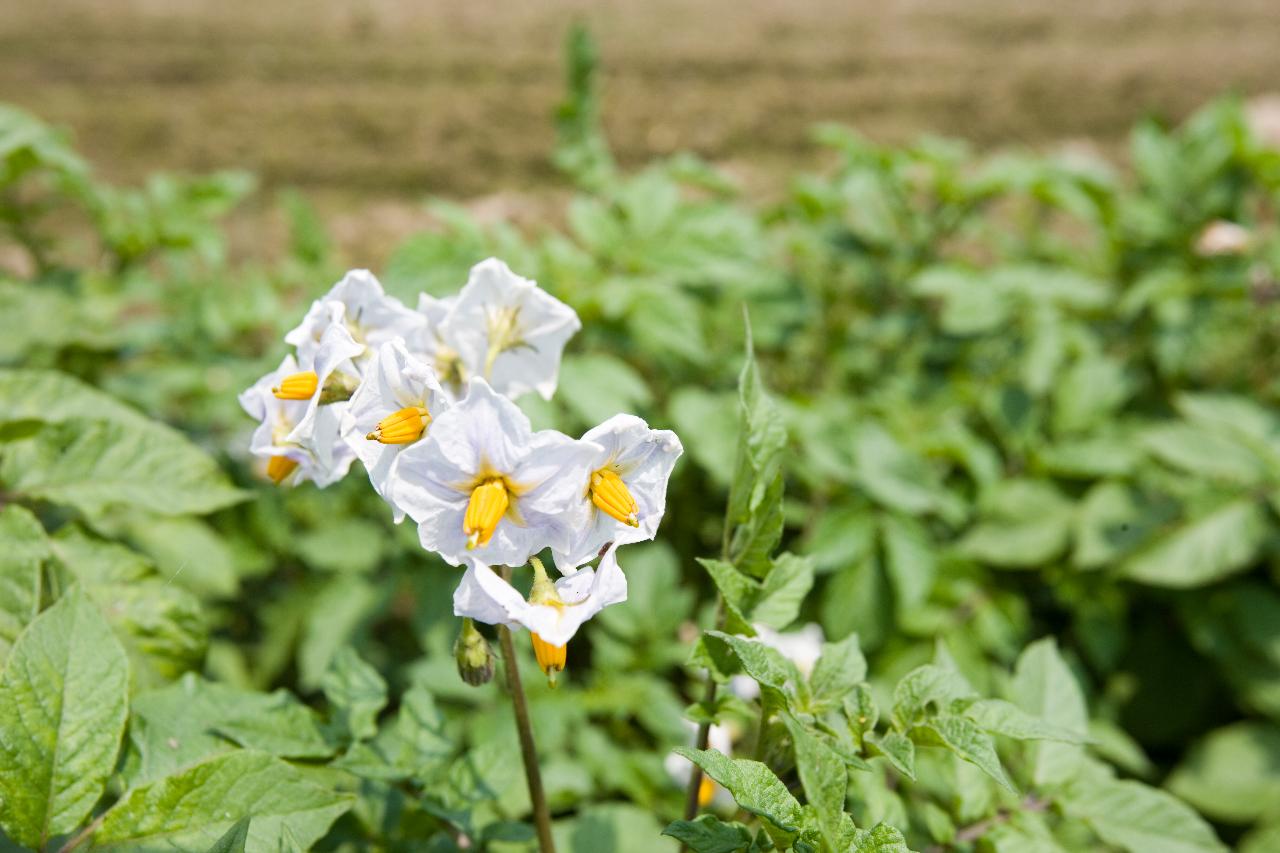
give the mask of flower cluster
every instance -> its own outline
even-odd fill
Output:
[[[616,559],[619,545],[653,538],[664,511],[667,480],[683,448],[673,432],[653,429],[635,415],[618,414],[576,439],[554,430],[535,431],[513,400],[532,391],[549,400],[555,392],[562,350],[581,325],[574,310],[492,258],[475,266],[461,292],[444,300],[422,295],[415,311],[387,294],[369,271],[352,271],[311,307],[301,323],[284,337],[295,351],[239,397],[242,405],[259,423],[251,441],[251,453],[266,460],[266,474],[279,485],[311,481],[322,488],[344,477],[357,457],[398,523],[407,516],[417,523],[421,545],[465,572],[454,596],[455,614],[486,623],[520,625],[530,629],[539,663],[550,676],[564,667],[566,644],[586,618],[626,598],[626,581]],[[536,577],[527,599],[492,567],[532,565]],[[562,577],[553,583],[535,556],[548,548]]]

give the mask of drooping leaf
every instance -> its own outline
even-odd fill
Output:
[[[934,717],[925,722],[912,727],[908,733],[914,742],[944,746],[961,758],[975,765],[994,779],[1003,787],[1011,791],[1016,790],[1001,765],[992,737],[980,729],[977,724],[967,718],[955,715],[947,714]]]
[[[1077,744],[1085,743],[1089,737],[1085,732],[1068,729],[1027,713],[1012,703],[997,699],[980,699],[965,708],[963,713],[985,731],[1021,740],[1046,740]]]
[[[762,687],[772,689],[778,696],[785,696],[789,686],[798,683],[799,674],[795,666],[777,650],[760,642],[716,631],[709,631],[704,634],[703,643],[715,667],[721,674],[728,675],[742,671],[758,682]]]
[[[861,683],[867,678],[867,664],[861,650],[857,634],[852,634],[837,643],[825,643],[809,679],[810,691],[815,707],[827,704],[837,705]]]
[[[1018,659],[1012,684],[1012,693],[1016,704],[1029,714],[1065,731],[1080,732],[1087,730],[1088,714],[1083,694],[1072,671],[1062,659],[1052,638],[1046,638],[1033,643],[1025,649]],[[1084,758],[1083,748],[1075,743],[1035,743],[1031,748],[1032,779],[1036,785],[1051,785],[1064,783],[1074,777]]]
[[[724,822],[714,815],[703,815],[692,821],[674,821],[663,830],[663,834],[677,839],[693,853],[736,853],[747,849],[752,843],[751,833],[743,824],[735,822]]]
[[[351,797],[319,787],[307,780],[299,770],[265,753],[238,750],[212,758],[154,782],[130,790],[107,813],[102,825],[93,836],[95,848],[111,849],[118,847],[139,851],[168,851],[176,849],[199,849],[212,845],[241,819],[250,818],[245,853],[278,851],[290,833],[301,849],[309,849],[352,804]]]
[[[1156,586],[1175,588],[1193,588],[1214,582],[1248,567],[1268,533],[1270,525],[1260,507],[1255,501],[1244,498],[1228,501],[1209,512],[1189,521],[1126,560],[1118,570],[1127,578]]]
[[[335,713],[338,722],[351,738],[358,741],[372,737],[377,731],[376,717],[387,703],[387,686],[381,675],[350,647],[344,647],[337,655],[323,679],[321,686]]]
[[[868,734],[865,739],[873,754],[880,754],[897,770],[909,779],[915,780],[915,746],[913,741],[901,732],[890,730],[882,736],[875,736]]]
[[[792,715],[784,712],[781,717],[794,745],[796,765],[807,802],[817,810],[819,822],[823,835],[832,843],[838,836],[841,816],[844,812],[848,771],[844,762],[821,735],[811,731]]]
[[[49,838],[67,833],[79,826],[96,803],[114,766],[127,713],[129,681],[127,657],[96,607],[78,587],[74,587],[30,624],[17,639],[0,679],[0,824],[13,840],[30,847],[41,848]]]
[[[1100,773],[1094,773],[1071,786],[1061,800],[1066,813],[1085,822],[1105,841],[1132,853],[1224,853],[1227,849],[1216,837],[1211,827],[1187,805],[1168,793],[1134,781],[1115,780]]]
[[[2,667],[12,645],[22,630],[36,615],[39,609],[42,579],[42,562],[48,555],[49,548],[46,535],[38,520],[26,509],[13,505],[0,509],[0,542],[4,542],[0,554],[0,667]]]
[[[796,834],[802,826],[803,818],[800,804],[788,791],[786,785],[764,764],[750,760],[729,758],[714,750],[699,750],[678,746],[674,751],[698,765],[710,777],[731,793],[739,806],[765,820],[775,829],[785,834]]]

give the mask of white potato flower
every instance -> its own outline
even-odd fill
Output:
[[[322,488],[344,477],[356,455],[340,438],[340,426],[346,403],[358,379],[349,360],[362,350],[342,326],[332,326],[324,334],[311,359],[300,364],[292,355],[286,357],[275,371],[263,377],[239,397],[242,407],[260,423],[251,440],[251,453],[268,459],[267,475],[278,484],[312,481]]]
[[[417,310],[424,320],[413,338],[406,341],[411,350],[430,364],[443,388],[454,399],[462,396],[473,373],[463,362],[460,355],[444,337],[444,321],[457,300],[457,295],[439,299],[422,292],[419,297]]]
[[[412,339],[419,331],[425,320],[421,314],[405,307],[400,301],[386,294],[378,279],[369,270],[351,270],[322,297],[313,302],[301,324],[286,334],[285,341],[295,347],[300,361],[306,361],[318,347],[326,329],[340,323],[363,348],[357,360],[367,359],[380,345],[396,338]]]
[[[430,366],[409,352],[403,340],[395,339],[380,346],[365,366],[363,378],[345,410],[341,430],[343,437],[365,467],[375,491],[391,505],[397,523],[403,520],[405,513],[395,502],[391,494],[396,464],[403,450],[422,439],[433,419],[448,407],[449,401]]]
[[[490,565],[522,565],[545,547],[567,551],[573,518],[565,513],[577,498],[590,460],[598,455],[599,447],[549,430],[534,434],[527,417],[510,400],[496,393],[482,378],[471,380],[466,396],[434,419],[425,439],[405,450],[398,459],[390,499],[418,523],[422,547],[437,553],[451,565],[460,565],[469,556]]]
[[[557,566],[572,568],[595,556],[603,546],[611,542],[628,543],[653,539],[665,510],[667,484],[673,468],[683,449],[678,437],[672,431],[650,429],[646,422],[633,415],[619,414],[585,433],[581,440],[601,448],[592,459],[572,510],[574,517],[572,540],[567,551],[554,553]]]
[[[536,558],[531,561],[536,576],[528,600],[484,562],[468,558],[468,568],[454,594],[454,611],[456,615],[491,624],[517,625],[530,630],[537,660],[544,672],[554,680],[554,674],[564,669],[567,644],[585,622],[608,606],[627,600],[627,582],[616,558],[616,548],[611,548],[602,556],[597,569],[583,568],[552,583],[540,562]]]
[[[446,347],[445,356],[456,358],[464,379],[481,375],[499,393],[514,399],[530,391],[534,391],[549,400],[555,392],[562,353],[567,340],[582,327],[574,310],[538,287],[535,282],[517,275],[502,261],[492,258],[473,266],[467,282],[440,323],[440,339]],[[441,369],[441,376],[450,375]]]

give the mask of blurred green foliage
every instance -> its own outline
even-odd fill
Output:
[[[580,312],[555,404],[522,400],[535,423],[576,434],[616,410],[677,430],[686,447],[658,542],[627,549],[630,601],[604,612],[569,649],[569,674],[555,691],[544,687],[527,648],[526,682],[562,851],[645,851],[676,848],[658,833],[682,815],[680,785],[663,769],[671,748],[692,744],[685,706],[731,724],[756,761],[682,751],[735,796],[742,811],[671,824],[666,831],[699,849],[1267,851],[1280,835],[1280,153],[1250,135],[1237,102],[1223,99],[1174,130],[1143,121],[1133,132],[1130,169],[1120,172],[1087,155],[977,155],[951,140],[882,147],[842,127],[817,130],[829,168],[796,178],[783,200],[762,208],[713,167],[686,155],[621,173],[599,128],[594,46],[573,34],[556,161],[578,188],[558,226],[529,231],[475,222],[461,207],[436,202],[439,229],[410,237],[380,271],[390,291],[450,293],[477,259],[496,254]],[[494,851],[529,849],[527,801],[510,713],[496,685],[467,687],[454,672],[453,570],[420,550],[357,474],[327,491],[270,488],[251,470],[236,393],[280,359],[281,336],[337,269],[323,223],[296,194],[282,196],[290,251],[266,260],[229,260],[222,218],[253,188],[247,176],[155,177],[141,189],[98,182],[63,136],[12,108],[0,111],[0,823],[13,843],[52,849],[105,805],[118,801],[91,842],[120,848]],[[70,714],[59,724],[100,738],[53,763],[8,711],[56,694]],[[818,622],[829,644],[806,678],[777,653],[737,633]],[[700,701],[703,666],[718,678],[744,673],[762,685],[759,702]],[[24,800],[37,766],[60,795]],[[745,304],[758,363],[741,371]]]

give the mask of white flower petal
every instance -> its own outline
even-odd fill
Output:
[[[314,302],[301,324],[287,334],[285,340],[297,348],[299,359],[305,361],[318,346],[325,329],[334,324],[344,324],[357,342],[369,348],[367,356],[383,344],[397,337],[409,339],[415,336],[425,322],[424,316],[406,307],[395,298],[387,295],[375,276],[367,270],[351,270],[325,296]]]
[[[535,282],[515,274],[502,261],[492,258],[473,266],[468,280],[440,327],[441,337],[460,357],[470,375],[485,376],[499,393],[514,398],[530,391],[536,391],[547,400],[554,394],[562,352],[567,340],[580,329],[581,325],[574,310],[538,287]],[[499,349],[492,363],[488,364],[491,345]],[[504,340],[495,340],[501,330]]]

